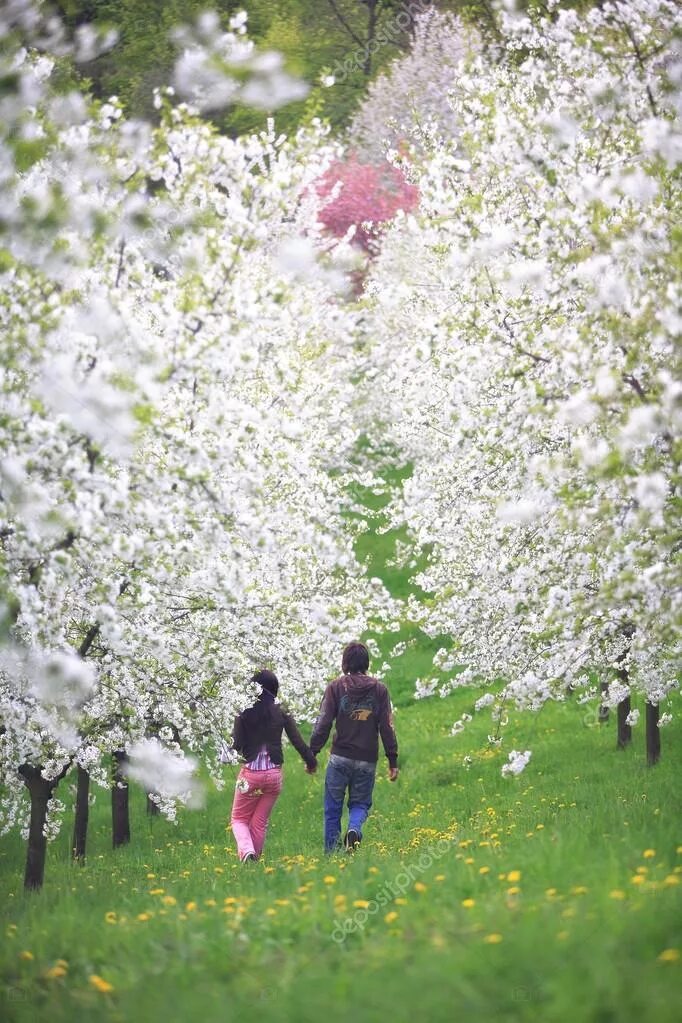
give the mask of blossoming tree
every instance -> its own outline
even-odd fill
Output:
[[[42,885],[46,837],[59,828],[58,783],[74,765],[78,767],[77,853],[84,855],[89,779],[108,787],[114,761],[114,843],[126,840],[126,776],[141,779],[166,814],[173,815],[177,801],[197,803],[188,752],[204,755],[219,785],[215,748],[229,735],[234,714],[253,698],[246,680],[255,667],[270,662],[281,674],[287,697],[299,712],[310,713],[318,686],[342,639],[391,609],[381,585],[360,585],[350,529],[343,519],[342,471],[357,434],[337,397],[344,384],[343,353],[353,314],[333,300],[345,280],[330,254],[321,264],[303,234],[306,205],[300,199],[334,154],[319,126],[289,142],[272,132],[237,141],[219,137],[190,107],[159,96],[160,127],[127,121],[114,101],[95,108],[76,92],[60,96],[52,86],[50,57],[39,57],[19,45],[27,32],[48,51],[48,35],[66,45],[57,25],[25,7],[2,23],[2,57],[12,89],[3,109],[9,165],[3,180],[0,321],[8,342],[2,361],[3,418],[0,422],[4,647],[0,653],[0,754],[2,766],[2,830],[26,826],[26,791],[31,798],[26,886]],[[221,75],[227,91],[236,66],[242,100],[273,105],[292,91],[273,60],[258,60],[245,42],[241,17],[221,36],[211,18],[186,35],[175,81],[199,105]]]
[[[579,686],[589,700],[600,677],[608,688],[603,701],[620,704],[625,728],[631,690],[646,700],[649,762],[657,760],[659,707],[676,684],[679,669],[680,513],[680,425],[682,386],[674,371],[679,357],[679,270],[674,253],[680,216],[679,165],[682,150],[678,116],[682,67],[675,31],[680,5],[664,0],[606,3],[583,15],[557,7],[551,18],[507,17],[504,60],[496,64],[479,54],[459,72],[452,100],[462,142],[434,145],[418,177],[422,208],[387,237],[367,286],[367,336],[373,340],[373,405],[384,399],[381,427],[415,467],[394,510],[394,523],[408,523],[416,540],[430,551],[428,567],[415,580],[433,596],[427,604],[413,600],[412,615],[429,634],[451,636],[452,647],[441,651],[439,666],[469,665],[444,686],[507,679],[490,702],[499,721],[504,703],[535,709]],[[514,752],[510,763],[522,768],[528,757]]]

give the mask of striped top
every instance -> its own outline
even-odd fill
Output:
[[[255,758],[246,764],[246,767],[251,770],[258,771],[270,770],[279,766],[273,762],[268,753],[265,745],[263,745]]]

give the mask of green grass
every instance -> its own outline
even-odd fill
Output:
[[[99,791],[92,812],[87,865],[69,863],[71,819],[48,852],[45,888],[28,896],[22,889],[24,847],[17,835],[0,839],[0,1019],[20,1023],[47,1018],[53,1023],[88,1020],[226,1023],[232,1020],[391,1023],[473,1020],[598,1023],[677,1022],[682,991],[682,831],[679,800],[680,726],[678,715],[663,733],[663,761],[653,769],[645,767],[642,725],[634,730],[634,747],[617,753],[613,721],[597,727],[594,714],[573,702],[551,705],[535,716],[511,715],[502,750],[487,748],[490,719],[483,711],[457,738],[449,735],[450,724],[471,708],[477,694],[468,689],[414,703],[413,678],[433,674],[429,661],[439,645],[406,623],[399,632],[376,637],[385,654],[400,640],[410,643],[387,677],[395,703],[402,775],[389,784],[382,764],[363,844],[353,857],[321,855],[323,770],[309,778],[291,747],[287,748],[284,791],[273,813],[264,859],[255,865],[239,865],[229,825],[234,769],[225,768],[226,789],[211,792],[205,810],[181,815],[177,825],[145,815],[143,793],[133,790],[132,843],[112,852],[107,794]],[[406,573],[388,565],[397,535],[373,532],[358,540],[357,551],[398,597],[406,592]],[[499,770],[511,748],[533,748],[531,764],[519,778],[503,779]],[[364,498],[380,526],[382,499]],[[96,990],[93,975],[111,985],[111,991]]]
[[[133,841],[125,850],[111,851],[106,793],[100,793],[93,811],[88,863],[83,869],[68,863],[69,828],[50,848],[44,891],[26,896],[21,887],[23,848],[18,838],[6,837],[0,845],[0,891],[2,895],[1,1018],[14,1021],[50,1020],[238,1020],[257,1011],[260,1020],[346,1020],[352,1004],[357,1020],[451,1020],[453,1016],[512,1020],[663,1021],[678,1019],[682,962],[659,958],[666,949],[680,949],[682,919],[679,802],[679,728],[673,723],[664,733],[664,760],[654,769],[646,769],[641,747],[617,753],[612,726],[585,728],[584,709],[572,704],[547,708],[538,719],[511,718],[508,741],[524,749],[534,729],[532,761],[522,777],[501,779],[502,752],[483,752],[487,722],[483,716],[456,738],[448,737],[448,724],[472,703],[470,691],[430,700],[397,711],[396,722],[404,768],[395,786],[380,776],[363,844],[354,858],[321,856],[321,773],[310,779],[289,747],[285,788],[273,816],[264,861],[246,868],[237,862],[228,822],[232,791],[212,794],[205,811],[183,814],[178,825],[145,817],[142,793],[133,793]],[[112,985],[111,993],[99,993],[89,980],[94,973]],[[45,976],[59,959],[68,964],[62,977]],[[342,938],[344,920],[357,925]]]

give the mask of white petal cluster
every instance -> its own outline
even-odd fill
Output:
[[[244,34],[246,29],[246,15],[243,11],[231,18],[229,32],[221,32],[219,17],[215,12],[204,12],[193,27],[175,29],[174,38],[181,52],[175,66],[173,84],[179,96],[190,101],[201,111],[215,111],[236,103],[271,111],[289,102],[304,98],[308,91],[306,83],[289,75],[284,69],[282,55],[274,51],[258,52]]]
[[[509,680],[499,696],[531,710],[600,679],[612,685],[608,701],[631,689],[658,703],[674,686],[680,663],[680,447],[682,392],[679,370],[682,294],[673,254],[682,210],[679,182],[682,58],[676,33],[680,9],[669,0],[606,3],[581,14],[558,6],[550,19],[517,13],[507,19],[496,62],[483,52],[463,61],[449,94],[458,133],[427,145],[414,172],[422,205],[387,235],[368,282],[365,337],[372,354],[371,398],[379,424],[369,428],[375,443],[388,438],[413,468],[391,510],[391,525],[407,529],[429,558],[414,580],[431,599],[410,604],[411,619],[432,637],[449,637],[436,665],[453,675],[442,691],[473,681]]]
[[[508,763],[502,766],[501,772],[504,777],[520,775],[526,767],[531,757],[531,751],[527,750],[523,752],[512,750],[508,756]]]
[[[181,752],[173,752],[162,745],[157,738],[139,740],[128,749],[128,760],[125,770],[127,777],[141,784],[160,801],[166,799],[179,800],[194,809],[203,806],[203,786],[194,776],[198,764],[194,758],[185,756]]]
[[[40,15],[2,29],[0,77],[12,84],[2,102],[0,186],[0,453],[0,649],[0,830],[23,826],[22,765],[40,766],[45,778],[57,778],[72,763],[86,768],[95,782],[107,786],[112,753],[129,753],[132,773],[171,816],[176,800],[193,799],[186,766],[200,754],[217,783],[222,781],[215,750],[230,737],[235,714],[254,698],[247,679],[261,666],[273,666],[292,711],[310,720],[345,641],[398,616],[395,603],[378,580],[368,583],[352,547],[358,524],[346,520],[349,483],[370,475],[357,441],[361,429],[348,402],[357,366],[347,355],[360,313],[339,299],[340,272],[333,249],[315,250],[318,232],[311,185],[339,153],[318,123],[288,141],[271,126],[259,135],[230,140],[199,119],[196,107],[173,105],[173,90],[159,92],[159,126],[127,120],[116,100],[92,108],[80,95],[52,94],[51,61],[18,44],[20,33],[40,32],[40,48],[50,49]],[[238,61],[241,99],[270,82],[267,105],[281,99],[279,60],[252,52],[237,14],[228,39],[209,15],[184,39],[191,56],[179,70],[183,84],[196,84],[192,61],[204,69]]]

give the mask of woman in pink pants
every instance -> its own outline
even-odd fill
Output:
[[[233,747],[245,760],[237,779],[230,824],[237,843],[239,858],[243,862],[256,860],[262,853],[270,814],[282,788],[283,774],[282,732],[284,731],[304,761],[309,773],[313,773],[317,765],[316,758],[302,738],[293,717],[275,701],[279,686],[277,676],[269,670],[261,670],[251,680],[261,686],[261,691],[253,706],[246,709],[234,720]]]

